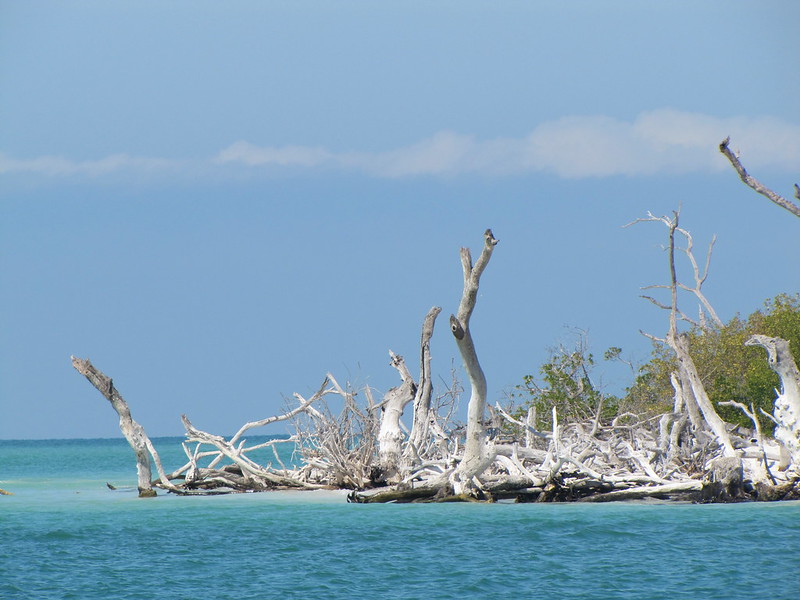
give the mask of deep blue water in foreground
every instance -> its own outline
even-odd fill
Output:
[[[330,492],[245,494],[213,497],[176,497],[162,493],[155,499],[136,498],[133,455],[123,440],[0,442],[0,486],[15,495],[0,497],[0,599],[119,599],[404,598],[473,598],[740,599],[800,599],[800,503],[717,505],[637,503],[615,504],[529,504],[347,505],[342,494]],[[183,462],[178,439],[155,440],[169,471]],[[120,487],[116,492],[105,488],[106,480]]]

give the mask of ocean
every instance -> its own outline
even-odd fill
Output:
[[[734,599],[797,600],[800,596],[800,502],[723,505],[670,504],[655,502],[607,504],[346,504],[344,493],[327,491],[266,493],[200,497],[178,497],[160,492],[156,499],[137,498],[134,456],[122,439],[85,440],[0,441],[0,487],[14,494],[0,497],[0,599],[199,599],[338,598],[455,599],[469,598],[628,599]],[[169,470],[185,462],[178,437],[153,440]]]

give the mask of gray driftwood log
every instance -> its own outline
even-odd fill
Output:
[[[119,417],[119,426],[124,436],[135,453],[137,470],[139,497],[151,497],[157,495],[151,484],[152,478],[149,445],[150,441],[141,425],[132,418],[130,410],[126,402],[113,384],[113,380],[94,367],[89,359],[82,359],[72,356],[71,360],[74,368],[81,374],[108,400]]]

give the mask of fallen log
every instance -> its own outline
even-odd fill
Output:
[[[693,481],[680,482],[658,485],[632,487],[632,488],[617,490],[584,497],[577,500],[579,502],[605,502],[629,500],[636,500],[648,498],[669,499],[675,499],[676,497],[693,498],[692,494],[695,494],[702,489],[702,482],[691,480]]]
[[[424,501],[432,501],[440,489],[429,487],[421,487],[401,490],[395,489],[390,489],[379,491],[375,493],[365,493],[353,491],[347,496],[347,503],[404,503]]]

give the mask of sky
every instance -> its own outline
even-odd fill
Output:
[[[117,419],[108,403],[71,366],[70,355],[87,358],[110,377],[150,436],[182,435],[181,413],[207,432],[231,435],[243,423],[276,414],[317,389],[326,373],[357,387],[371,385],[377,398],[401,381],[389,364],[389,349],[403,356],[417,374],[421,324],[430,306],[443,307],[432,342],[435,392],[443,392],[454,368],[466,385],[446,318],[459,306],[462,282],[459,248],[466,245],[477,257],[487,226],[500,241],[483,278],[471,328],[493,402],[504,401],[526,374],[535,374],[554,346],[574,344],[577,329],[584,331],[596,358],[615,345],[634,363],[646,362],[651,346],[641,331],[662,336],[668,315],[640,297],[642,286],[667,282],[666,229],[656,222],[622,227],[638,218],[681,211],[681,223],[694,237],[698,259],[717,235],[705,292],[723,319],[749,313],[780,292],[800,292],[800,222],[742,184],[716,147],[727,135],[750,173],[787,198],[800,177],[800,4],[791,1],[674,3],[619,1],[524,2],[202,1],[0,1],[0,439],[119,437]],[[621,393],[633,378],[626,366],[598,363],[596,383],[609,393]],[[689,314],[696,310],[688,297],[681,304]]]

